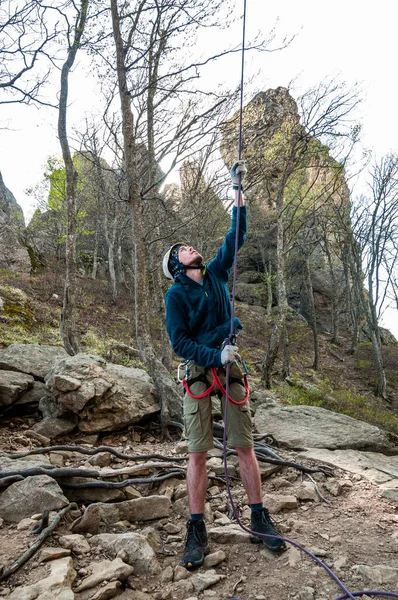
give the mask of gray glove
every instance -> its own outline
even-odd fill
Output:
[[[235,362],[236,360],[240,360],[240,357],[237,351],[239,351],[238,350],[237,346],[228,344],[223,349],[221,353],[221,359],[222,365],[226,365],[226,364]]]
[[[243,160],[241,160],[236,162],[233,166],[230,171],[232,186],[237,189],[238,188],[240,183],[242,183],[243,179],[247,172],[247,169]]]

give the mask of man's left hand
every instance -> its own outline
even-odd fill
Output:
[[[231,180],[233,187],[237,187],[242,183],[243,179],[247,172],[247,168],[244,161],[242,160],[238,160],[233,166],[230,171]]]

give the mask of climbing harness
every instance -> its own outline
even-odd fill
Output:
[[[190,385],[195,382],[200,380],[207,383],[206,379],[200,376],[193,380],[189,380],[185,377],[181,381],[186,392],[189,396],[195,399],[201,399],[211,394],[215,388],[232,403],[236,405],[242,405],[246,403],[250,394],[250,389],[248,379],[248,374],[246,365],[242,362],[246,371],[243,376],[243,384],[246,392],[243,400],[239,401],[233,399],[226,390],[220,380],[217,372],[217,368],[211,367],[209,371],[214,379],[211,384],[205,391],[198,395],[194,395],[190,390]],[[235,382],[241,383],[241,380],[236,378],[228,378],[231,383]]]
[[[280,540],[293,546],[305,553],[311,558],[320,566],[324,568],[329,575],[338,585],[343,590],[344,594],[333,600],[342,600],[349,598],[353,600],[364,595],[398,598],[398,593],[390,592],[384,592],[376,590],[365,590],[358,592],[350,592],[340,579],[336,576],[330,568],[317,557],[306,549],[293,541],[279,536],[275,536],[252,531],[242,523],[235,506],[231,491],[227,465],[227,430],[228,410],[229,402],[225,402],[224,415],[223,454],[224,471],[226,486],[234,517],[241,528],[248,533],[256,535],[258,537],[264,537]],[[238,197],[234,263],[233,274],[233,283],[231,295],[231,321],[230,334],[228,339],[228,343],[235,344],[234,327],[236,286],[237,270],[238,240],[241,199],[241,176],[240,174]],[[241,160],[242,152],[242,139],[243,96],[244,70],[245,36],[246,24],[246,0],[244,0],[243,23],[241,75],[240,94],[239,144],[238,149],[238,160]],[[225,396],[229,398],[229,381],[230,365],[226,365],[226,377]],[[215,384],[215,379],[213,382],[213,389]]]

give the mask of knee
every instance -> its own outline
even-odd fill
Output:
[[[207,451],[205,452],[191,452],[189,455],[189,461],[190,465],[191,465],[198,468],[202,467],[206,467]]]
[[[247,460],[251,461],[256,459],[253,447],[242,447],[240,448],[235,448],[236,451],[238,455],[239,460],[243,460],[247,461]]]

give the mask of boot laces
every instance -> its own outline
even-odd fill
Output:
[[[204,526],[195,523],[191,521],[187,525],[187,532],[185,540],[186,544],[186,549],[190,549],[194,548],[198,545],[205,546],[205,531]]]

